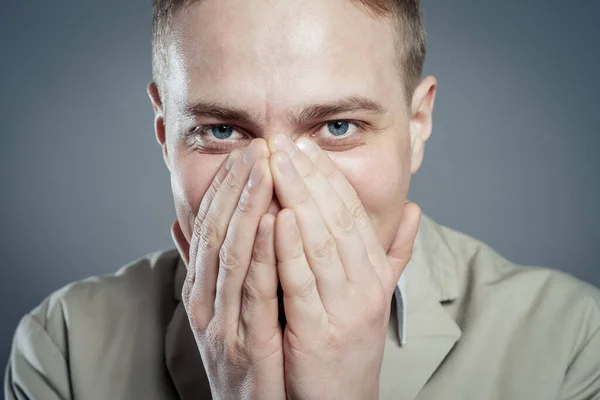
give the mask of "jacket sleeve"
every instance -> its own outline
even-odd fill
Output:
[[[14,337],[10,356],[5,375],[4,390],[5,400],[71,400],[71,394],[68,363],[60,342],[54,339],[44,327],[45,323],[32,314],[28,314],[23,317],[18,326]]]

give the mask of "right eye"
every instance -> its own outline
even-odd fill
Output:
[[[209,149],[224,150],[238,146],[246,142],[247,136],[239,131],[234,126],[226,124],[209,124],[205,125],[197,125],[187,134],[192,140],[195,146],[202,149]]]

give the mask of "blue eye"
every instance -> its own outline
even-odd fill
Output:
[[[218,125],[210,127],[210,131],[216,139],[226,139],[230,137],[233,133],[233,129],[231,126],[227,125]]]
[[[329,122],[327,123],[329,132],[333,135],[335,136],[339,136],[343,135],[347,133],[349,128],[349,122],[345,121],[332,121],[334,122]]]

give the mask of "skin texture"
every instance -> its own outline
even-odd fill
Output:
[[[204,0],[175,15],[169,75],[162,100],[153,82],[147,87],[155,112],[155,133],[170,173],[177,218],[172,228],[174,239],[189,269],[182,297],[214,392],[228,390],[223,396],[258,398],[339,398],[376,398],[390,300],[394,285],[410,256],[420,210],[413,204],[404,205],[412,175],[421,165],[424,145],[430,134],[436,82],[432,76],[423,79],[407,106],[394,55],[391,21],[374,17],[349,0],[255,1],[251,2]],[[326,103],[356,95],[378,102],[385,111],[355,110],[295,122],[287,116],[309,105]],[[185,114],[184,109],[200,99],[240,109],[253,117],[252,121]],[[288,327],[283,331],[277,321],[275,290],[279,280],[283,288]],[[210,129],[202,134],[196,127],[210,124],[227,125],[228,138],[219,140]],[[319,157],[312,159],[294,146],[309,137],[317,147]],[[358,120],[361,126],[349,124],[347,132],[335,137],[335,121]],[[297,175],[283,176],[279,165],[288,156]],[[248,178],[255,169],[262,178],[248,188]],[[314,298],[310,308],[297,300]],[[255,237],[259,223],[267,235]],[[374,315],[368,322],[351,316]],[[230,171],[226,169],[227,157],[231,154]],[[334,246],[314,247],[321,241]],[[347,235],[334,234],[342,226]]]

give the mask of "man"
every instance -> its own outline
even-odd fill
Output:
[[[560,272],[514,265],[477,240],[435,223],[406,199],[410,178],[421,166],[424,146],[431,133],[436,80],[431,76],[420,79],[426,44],[419,0],[180,1],[154,0],[153,81],[147,88],[155,113],[155,130],[171,180],[177,216],[171,230],[177,250],[153,253],[129,264],[114,275],[74,283],[51,295],[19,323],[6,375],[5,394],[8,399],[239,399],[600,399],[600,291]]]

